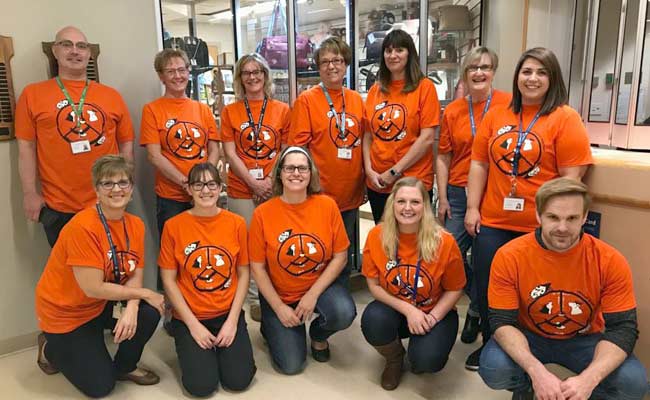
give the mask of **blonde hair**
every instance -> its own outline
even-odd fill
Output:
[[[535,197],[536,209],[537,213],[541,216],[545,210],[548,202],[553,198],[560,196],[569,196],[574,195],[583,197],[583,215],[586,215],[591,204],[591,199],[589,195],[587,186],[583,183],[574,179],[563,177],[561,177],[545,182],[538,190]]]
[[[270,68],[266,60],[258,53],[251,53],[241,57],[236,63],[234,71],[233,87],[236,100],[243,100],[246,94],[242,81],[242,70],[245,65],[250,62],[254,62],[257,63],[264,74],[264,81],[263,90],[266,97],[271,98],[273,93],[273,86]]]
[[[498,65],[498,57],[496,53],[492,50],[488,48],[483,46],[479,46],[471,49],[465,56],[461,65],[461,80],[467,84],[468,70],[471,65],[476,62],[479,61],[483,54],[487,54],[490,59],[492,66],[492,70],[496,72]]]
[[[394,206],[396,194],[402,187],[416,187],[420,192],[424,204],[422,219],[420,220],[417,234],[418,252],[418,257],[427,262],[433,261],[436,256],[436,252],[441,241],[441,237],[443,230],[435,218],[431,209],[429,195],[424,185],[419,179],[412,177],[405,177],[400,179],[395,183],[387,200],[383,215],[382,230],[382,243],[385,254],[390,260],[397,254],[399,234],[399,227],[395,217]]]

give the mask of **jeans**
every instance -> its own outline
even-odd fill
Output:
[[[390,193],[375,192],[371,188],[367,187],[367,193],[370,204],[374,222],[377,224],[381,221],[386,203]],[[430,202],[433,195],[433,191],[432,189],[428,191],[429,197]]]
[[[347,263],[345,267],[342,271],[337,280],[337,282],[341,283],[345,288],[349,288],[349,280],[353,267],[357,266],[360,253],[359,248],[360,244],[359,233],[359,211],[359,208],[343,211],[342,210],[341,215],[343,222],[350,244],[347,251]]]
[[[399,338],[410,338],[408,346],[408,357],[411,364],[411,368],[414,373],[437,372],[443,369],[455,342],[458,331],[459,321],[456,310],[450,310],[445,317],[434,326],[432,330],[423,335],[414,335],[409,332],[406,317],[386,304],[374,300],[367,306],[362,315],[361,326],[363,334],[367,342],[374,346],[382,346],[390,343]]]
[[[49,245],[53,248],[63,227],[70,221],[75,214],[71,213],[61,212],[44,205],[41,209],[39,215],[39,221],[43,226]]]
[[[451,218],[445,218],[445,227],[454,237],[459,247],[464,264],[465,272],[467,280],[465,291],[470,300],[469,311],[476,315],[479,313],[479,309],[477,299],[476,285],[474,283],[472,267],[467,258],[467,251],[471,248],[473,239],[466,230],[464,225],[467,203],[465,188],[459,186],[447,185],[447,197],[451,210]]]
[[[136,369],[145,345],[154,333],[160,318],[158,311],[147,303],[141,301],[138,311],[137,329],[134,337],[119,344],[118,350],[113,360],[107,350],[104,340],[104,329],[108,328],[113,329],[117,320],[112,318],[112,313],[114,302],[109,301],[100,315],[68,333],[58,334],[44,332],[47,342],[45,349],[45,356],[51,364],[61,371],[66,378],[85,395],[91,397],[103,397],[109,394],[114,387],[117,375],[131,372]]]
[[[289,375],[298,374],[304,369],[307,351],[306,344],[306,329],[304,324],[294,327],[288,328],[284,326],[264,297],[260,293],[260,302],[262,315],[261,332],[268,344],[272,359],[276,367],[281,373]],[[310,323],[309,335],[312,340],[319,341],[324,341],[338,331],[345,329],[351,325],[356,315],[356,308],[353,300],[348,291],[339,282],[333,282],[318,298],[314,311],[320,315]],[[289,304],[294,309],[298,303]]]
[[[162,234],[164,225],[167,220],[193,207],[190,202],[181,202],[161,197],[156,194],[156,211],[157,223],[159,238],[159,245]],[[160,270],[157,268],[157,286],[158,290],[164,290],[160,276]]]
[[[481,325],[483,344],[487,343],[491,336],[491,330],[488,319],[488,298],[487,298],[491,264],[496,253],[499,248],[511,240],[517,238],[525,233],[481,226],[480,232],[474,239],[472,250],[472,258],[474,277],[474,283],[476,287],[477,299],[481,321]]]
[[[241,391],[248,387],[256,373],[256,369],[251,342],[248,333],[243,309],[237,322],[237,331],[233,343],[228,347],[215,347],[211,349],[202,349],[195,341],[185,323],[176,319],[172,319],[172,329],[181,370],[183,387],[193,396],[202,397],[208,396],[217,390],[219,383],[228,390]],[[215,318],[199,321],[216,337],[229,315],[226,314]]]
[[[549,339],[532,333],[528,331],[524,331],[532,353],[538,360],[544,364],[552,363],[559,364],[577,374],[581,373],[592,361],[596,345],[601,339],[601,334],[578,336],[564,340]],[[481,353],[479,373],[483,380],[490,388],[498,390],[523,391],[531,387],[531,379],[520,366],[511,359],[495,340],[491,339]],[[593,391],[591,399],[623,400],[642,399],[648,388],[645,368],[634,355],[629,355],[621,365],[602,381]]]

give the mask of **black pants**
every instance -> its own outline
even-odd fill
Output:
[[[169,219],[193,207],[191,202],[181,202],[161,197],[157,195],[156,198],[156,213],[158,232],[159,246],[165,222]],[[164,290],[160,274],[160,269],[157,267],[157,289],[160,291]]]
[[[172,318],[172,326],[175,343],[182,375],[182,383],[187,392],[194,396],[203,397],[211,395],[218,387],[219,383],[228,390],[239,391],[246,389],[252,380],[256,372],[256,368],[251,344],[244,316],[244,311],[242,310],[237,325],[237,331],[233,343],[228,347],[217,347],[207,350],[200,347],[196,342],[184,322]],[[215,337],[227,319],[227,314],[213,319],[200,321]]]
[[[361,326],[365,338],[372,346],[380,346],[388,344],[399,338],[410,338],[408,348],[408,357],[411,364],[411,368],[413,373],[437,372],[443,369],[447,362],[450,353],[456,340],[459,325],[457,312],[453,309],[427,333],[423,335],[412,335],[409,331],[406,317],[386,304],[374,300],[367,306],[362,315]]]
[[[44,205],[39,214],[39,221],[43,226],[49,245],[53,247],[57,240],[62,229],[70,220],[75,214],[71,213],[60,212],[50,208],[46,205]]]
[[[374,191],[368,187],[367,190],[368,199],[370,203],[372,213],[375,224],[379,223],[383,215],[385,205],[390,194],[391,193],[383,193]],[[433,190],[428,191],[430,202],[433,195]]]
[[[139,306],[137,327],[135,336],[130,340],[124,341],[120,345],[113,361],[109,355],[104,340],[104,329],[113,329],[117,320],[112,318],[113,302],[107,302],[105,309],[99,316],[70,332],[62,334],[56,334],[44,332],[47,339],[47,344],[45,348],[45,356],[71,383],[87,396],[92,397],[104,397],[111,392],[115,384],[117,374],[129,373],[135,369],[141,357],[144,346],[152,336],[157,326],[160,316],[157,310],[145,302],[141,302]]]

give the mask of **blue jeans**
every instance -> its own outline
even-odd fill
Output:
[[[523,235],[525,233],[481,226],[480,232],[474,239],[472,250],[472,258],[474,277],[474,283],[476,287],[477,299],[481,321],[481,328],[484,345],[491,338],[491,330],[488,319],[488,298],[487,298],[491,264],[496,253],[499,248],[511,240]]]
[[[341,283],[345,288],[349,288],[349,279],[353,268],[360,264],[356,261],[360,258],[359,243],[359,211],[359,208],[343,211],[342,210],[341,215],[346,233],[350,242],[347,252],[347,263],[336,282]]]
[[[365,338],[372,346],[380,346],[388,344],[399,338],[410,338],[408,346],[408,357],[411,364],[411,368],[414,373],[434,373],[443,369],[447,362],[450,353],[456,340],[456,336],[458,332],[459,320],[456,310],[449,311],[445,317],[435,325],[433,329],[424,335],[412,335],[409,331],[406,317],[386,304],[374,300],[367,306],[362,315],[361,326]]]
[[[470,300],[469,309],[476,315],[479,311],[476,288],[473,277],[474,276],[471,264],[467,261],[467,253],[472,245],[473,238],[469,234],[465,228],[464,221],[467,205],[467,201],[465,188],[459,186],[447,185],[447,197],[451,210],[451,218],[445,218],[445,227],[454,237],[460,249],[461,255],[464,263],[465,273],[467,280],[465,291]]]
[[[260,293],[260,303],[262,316],[261,327],[262,334],[268,344],[272,359],[274,364],[281,373],[289,375],[298,374],[304,369],[307,351],[306,342],[306,329],[304,324],[294,327],[288,328],[283,325],[264,297]],[[350,326],[356,316],[356,308],[353,300],[348,291],[339,282],[334,282],[321,294],[316,303],[315,312],[319,314],[311,323],[309,331],[310,339],[318,341],[324,341],[338,331],[345,329]],[[298,303],[289,304],[294,309]]]
[[[192,206],[191,202],[181,202],[161,197],[156,194],[156,211],[159,245],[164,225],[167,220],[193,207]],[[163,286],[161,281],[159,268],[158,271],[157,286],[158,290],[163,290]]]
[[[532,353],[539,361],[545,364],[553,363],[561,365],[579,375],[592,361],[596,345],[601,339],[601,334],[596,334],[576,337],[564,340],[549,339],[532,333],[528,331],[524,331]],[[491,338],[481,353],[479,373],[484,381],[490,388],[498,390],[523,391],[531,387],[531,379],[520,366],[511,359],[495,340]],[[625,400],[642,399],[648,388],[645,368],[633,354],[626,358],[624,362],[598,385],[592,393],[591,399],[620,399]]]

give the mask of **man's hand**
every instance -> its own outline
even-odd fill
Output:
[[[446,219],[451,219],[452,217],[451,212],[451,208],[449,203],[448,200],[444,199],[439,199],[437,213],[438,211],[438,219],[442,225],[443,224],[444,224]]]
[[[481,218],[479,210],[471,208],[467,209],[464,221],[465,228],[467,232],[468,232],[470,236],[475,237],[480,231],[480,222]]]
[[[30,193],[25,193],[23,199],[23,206],[26,218],[34,222],[39,222],[39,214],[45,203],[41,195],[35,192]]]
[[[570,400],[584,400],[588,399],[591,395],[596,386],[589,382],[585,379],[579,375],[578,376],[574,376],[567,379],[561,383],[561,389],[565,399]]]
[[[561,388],[562,381],[555,375],[542,366],[537,372],[530,374],[536,399],[541,400],[566,400]]]

